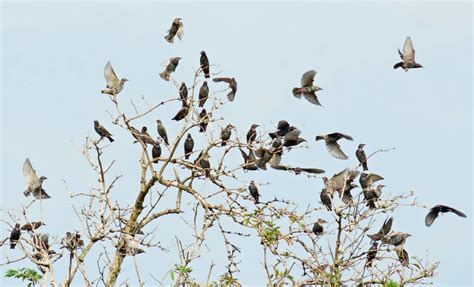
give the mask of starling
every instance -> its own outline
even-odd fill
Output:
[[[255,163],[256,157],[255,159],[255,155],[252,149],[249,149],[249,153],[247,156],[247,153],[240,148],[239,149],[244,160],[243,170],[258,170],[258,168]]]
[[[341,149],[339,143],[338,145],[337,141],[342,138],[352,141],[353,139],[351,136],[336,132],[331,134],[323,135],[319,135],[315,137],[316,141],[321,140],[325,140],[327,150],[332,156],[338,159],[345,160],[349,159],[348,158]]]
[[[293,94],[296,98],[301,99],[302,94],[304,98],[310,102],[316,105],[322,106],[320,103],[316,94],[317,91],[322,90],[320,87],[313,85],[314,78],[316,74],[316,70],[311,70],[304,73],[301,79],[301,83],[302,87],[297,87],[293,88]]]
[[[252,144],[253,141],[255,141],[257,135],[256,128],[260,125],[254,124],[252,124],[249,130],[246,135],[247,143],[248,144]]]
[[[206,132],[207,127],[209,120],[209,115],[207,113],[205,108],[203,108],[199,115],[199,125],[200,127],[199,132]]]
[[[10,249],[15,249],[15,247],[17,243],[20,238],[21,234],[20,228],[20,224],[16,223],[14,229],[11,231],[9,241],[10,239]]]
[[[325,172],[324,170],[316,168],[308,168],[298,167],[294,167],[283,165],[277,164],[277,165],[272,163],[272,160],[271,160],[268,162],[270,163],[272,168],[278,170],[282,170],[292,172],[294,172],[296,176],[297,175],[301,174],[303,172],[313,174],[320,174]],[[276,154],[273,154],[273,155],[272,159],[274,158]]]
[[[209,89],[207,81],[204,81],[202,86],[200,87],[199,94],[199,107],[203,107],[208,98],[209,93]]]
[[[324,181],[328,192],[331,196],[335,191],[341,191],[346,187],[352,183],[355,178],[359,173],[360,172],[355,169],[348,169],[348,168],[336,174],[329,180],[327,178],[323,178]]]
[[[180,85],[179,92],[180,98],[182,102],[187,102],[188,94],[188,90],[186,85],[185,82],[182,82],[181,87]]]
[[[373,173],[368,173],[364,172],[360,174],[359,182],[360,184],[363,189],[370,188],[374,182],[385,179],[381,176]]]
[[[332,209],[331,199],[325,187],[321,191],[320,195],[320,199],[321,201],[327,209],[329,211],[333,210]]]
[[[385,244],[392,245],[399,249],[403,248],[403,246],[406,240],[409,236],[412,236],[410,234],[401,232],[393,232],[392,230],[392,232],[382,238],[382,243]]]
[[[368,187],[363,189],[363,192],[364,198],[367,202],[367,206],[371,209],[375,209],[376,207],[376,203],[375,205],[376,200],[380,198],[383,187],[385,187],[385,185],[378,185],[375,189],[371,188]]]
[[[351,190],[358,187],[358,185],[350,182],[345,185],[344,193],[343,191],[342,196],[342,200],[345,204],[352,205],[353,203],[353,198],[351,192]]]
[[[114,96],[121,92],[123,88],[124,84],[129,79],[123,78],[119,80],[112,67],[109,61],[107,63],[104,70],[104,75],[106,82],[106,89],[102,90],[101,93],[104,94],[108,94]]]
[[[179,40],[181,40],[184,33],[184,26],[181,18],[175,18],[172,23],[171,28],[167,31],[168,35],[165,36],[166,41],[170,43],[173,43],[175,35],[176,36],[177,36]]]
[[[373,241],[378,241],[383,238],[390,232],[393,221],[393,219],[391,216],[390,218],[385,220],[382,227],[381,228],[376,234],[368,235],[367,236]]]
[[[159,160],[157,159],[160,157],[162,152],[161,147],[158,141],[157,140],[153,146],[152,151],[152,155],[153,161],[154,163],[158,163]]]
[[[303,142],[306,142],[306,140],[298,136],[301,134],[301,131],[297,128],[293,126],[290,126],[284,137],[284,141],[283,146],[288,147],[296,146]]]
[[[231,137],[232,129],[235,128],[232,124],[228,124],[225,128],[221,130],[221,137],[220,137],[222,141],[221,146],[225,146],[227,142],[230,138]]]
[[[109,131],[108,131],[101,125],[99,123],[96,119],[94,122],[94,128],[96,132],[96,133],[100,135],[101,139],[105,137],[111,142],[115,141],[114,140],[112,137],[112,136]]]
[[[39,228],[43,225],[46,225],[42,222],[38,221],[39,222],[31,222],[24,224],[21,228],[21,230],[30,231],[34,231]]]
[[[49,236],[47,233],[43,234],[37,233],[39,234],[34,234],[32,238],[33,243],[38,251],[45,250],[49,250]]]
[[[232,102],[234,100],[236,92],[237,92],[237,83],[235,79],[236,78],[214,78],[213,81],[216,82],[225,82],[229,84],[229,87],[231,90],[227,95],[228,100]]]
[[[137,139],[134,143],[138,142],[138,139],[140,139],[145,145],[148,144],[153,146],[155,143],[155,142],[152,137],[148,134],[146,125],[145,127],[144,125],[139,133],[135,128],[133,131],[132,135]],[[137,133],[138,132],[137,136],[133,133]]]
[[[417,68],[423,68],[423,66],[415,61],[415,50],[414,50],[412,41],[410,37],[407,37],[403,48],[403,54],[399,49],[398,51],[399,55],[402,60],[403,61],[396,64],[395,64],[393,68],[396,69],[400,67],[402,67],[407,73],[408,69]]]
[[[187,137],[184,143],[184,147],[185,159],[189,159],[189,157],[193,150],[194,145],[194,141],[191,135],[191,134],[188,133]]]
[[[200,63],[202,71],[204,72],[205,78],[210,78],[210,67],[208,58],[205,52],[206,51],[201,51]]]
[[[366,171],[368,170],[367,159],[365,152],[363,149],[363,147],[366,145],[364,144],[359,144],[358,148],[356,152],[356,156],[359,162],[362,166],[364,171]]]
[[[168,144],[169,146],[168,138],[165,126],[162,123],[160,119],[156,120],[157,124],[157,129],[159,136],[163,139],[167,146]]]
[[[430,209],[430,212],[426,215],[425,220],[425,225],[429,228],[437,217],[438,217],[439,213],[445,213],[450,212],[454,213],[459,216],[462,217],[466,218],[467,217],[465,214],[458,210],[454,208],[443,205],[436,205]]]
[[[273,155],[268,149],[262,148],[258,148],[255,152],[256,157],[257,157],[255,161],[256,164],[259,169],[266,170],[266,164],[270,161],[273,156]]]
[[[206,177],[209,177],[210,175],[210,166],[209,157],[210,157],[207,152],[205,153],[201,152],[197,158],[194,163],[198,166],[204,169]]]
[[[66,234],[65,238],[62,239],[62,243],[63,247],[67,249],[72,252],[79,248],[83,247],[83,241],[79,238],[81,238],[81,235],[79,233],[75,233],[73,234],[70,232],[66,232]]]
[[[120,253],[127,256],[134,256],[145,252],[143,249],[139,248],[139,244],[138,240],[132,237],[131,235],[125,234],[124,237],[124,244],[119,250]]]
[[[318,236],[322,234],[324,230],[323,226],[321,225],[326,223],[328,222],[321,218],[316,221],[318,222],[315,222],[312,228],[312,232],[316,235]]]
[[[403,249],[395,249],[396,252],[400,262],[405,267],[409,265],[409,256],[406,250],[402,248]]]
[[[159,74],[162,79],[166,81],[168,81],[170,80],[170,76],[172,72],[175,72],[181,58],[182,57],[173,57],[164,63],[163,64],[164,67],[166,67],[164,71]]]
[[[252,180],[250,183],[249,187],[248,185],[248,189],[250,193],[250,194],[254,199],[255,200],[255,204],[257,204],[259,203],[259,199],[260,195],[258,191],[258,189],[254,181]]]
[[[30,162],[29,158],[28,157],[25,161],[23,168],[23,172],[25,177],[28,184],[28,188],[24,191],[24,195],[28,197],[31,193],[37,199],[47,199],[51,197],[45,192],[45,191],[42,186],[43,182],[43,181],[47,179],[48,178],[44,176],[38,177]]]
[[[367,253],[367,257],[366,266],[371,267],[372,267],[372,264],[376,257],[378,249],[378,243],[376,242],[372,242],[372,246],[370,248]]]
[[[184,105],[172,119],[172,120],[179,121],[183,119],[188,115],[189,111],[189,107],[188,105]]]

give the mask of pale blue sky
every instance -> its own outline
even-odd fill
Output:
[[[130,204],[135,196],[138,172],[137,165],[138,149],[130,145],[131,137],[112,125],[106,110],[113,111],[108,98],[98,94],[104,86],[103,67],[109,59],[119,76],[130,80],[121,96],[124,104],[131,98],[142,107],[141,94],[154,103],[177,95],[174,87],[158,78],[162,62],[171,56],[183,57],[174,77],[179,81],[191,82],[192,69],[199,65],[199,51],[205,50],[211,62],[219,65],[224,75],[235,76],[239,86],[235,102],[222,108],[226,121],[238,126],[241,136],[254,121],[269,129],[280,119],[286,119],[303,130],[302,134],[309,142],[309,149],[295,150],[284,159],[289,163],[325,167],[328,176],[356,163],[354,152],[358,143],[364,142],[368,153],[378,149],[396,147],[395,151],[378,155],[369,161],[370,169],[385,176],[386,193],[395,194],[416,190],[419,203],[430,206],[441,203],[457,207],[469,216],[466,220],[451,215],[441,216],[429,230],[424,225],[425,209],[403,208],[395,214],[395,228],[414,235],[405,246],[410,254],[441,261],[435,285],[471,285],[472,253],[472,85],[472,3],[466,3],[308,3],[234,4],[200,3],[84,3],[71,4],[49,3],[4,3],[2,14],[2,208],[11,209],[30,202],[21,194],[25,187],[22,171],[23,160],[28,156],[39,173],[49,176],[45,186],[53,198],[44,203],[49,233],[63,235],[71,226],[63,219],[73,215],[62,179],[66,180],[70,189],[76,192],[86,191],[97,182],[83,157],[74,146],[82,143],[85,136],[94,134],[92,120],[99,119],[117,138],[105,157],[119,159],[114,174],[126,174],[117,186],[119,200]],[[263,198],[285,197],[305,205],[309,201],[318,204],[322,182],[273,171],[244,176],[246,181],[251,179],[272,184],[261,188]],[[351,157],[349,162],[339,161],[329,156],[322,144],[314,142],[314,135],[335,131],[344,132],[354,136],[355,142],[343,142],[343,147]],[[293,98],[291,91],[307,69],[317,69],[316,83],[324,89],[318,96],[324,108]],[[248,284],[263,284],[260,253],[257,241],[243,246],[249,264],[241,266],[241,279]],[[419,61],[427,68],[405,72],[391,68],[398,60],[397,48],[402,48],[406,36],[412,37]],[[175,253],[159,253],[140,256],[139,265],[148,273],[169,268],[177,258]],[[182,17],[186,27],[183,41],[170,45],[162,38],[175,16]],[[137,125],[147,124],[154,135],[156,117],[166,119],[169,134],[176,132],[181,125],[167,120],[175,114],[178,103],[174,108],[161,110]],[[176,221],[159,224],[163,246],[173,247]],[[129,259],[122,280],[136,281]],[[195,266],[202,282],[207,275],[207,269]],[[214,261],[221,264],[225,254],[223,248]],[[210,83],[211,91],[223,86]],[[224,272],[218,265],[215,275]],[[95,269],[94,259],[88,265]]]

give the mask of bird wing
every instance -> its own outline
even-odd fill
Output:
[[[404,61],[413,60],[414,62],[415,58],[415,53],[412,42],[411,37],[407,37],[403,48],[403,59]]]
[[[318,99],[318,98],[315,93],[311,93],[313,94],[303,94],[304,98],[311,103],[319,106],[322,106]]]
[[[439,209],[435,208],[432,208],[428,214],[426,215],[425,220],[425,225],[428,227],[430,227],[434,221],[438,216],[439,212]]]
[[[451,212],[452,212],[461,217],[462,217],[466,218],[467,216],[462,212],[456,209],[451,207],[447,207],[447,209]]]
[[[348,156],[341,150],[340,145],[336,142],[327,142],[326,145],[326,147],[328,151],[333,157],[343,160],[347,160],[348,158]]]
[[[302,75],[301,82],[301,84],[303,87],[312,86],[314,79],[315,76],[317,72],[314,70],[310,70],[306,72]]]
[[[176,35],[181,42],[183,35],[184,37],[184,25],[182,21],[180,21],[179,24],[178,29]]]
[[[294,140],[296,141],[301,133],[301,130],[300,130],[296,128],[287,133],[284,138],[285,141]]]
[[[30,162],[29,158],[28,157],[25,161],[23,168],[23,172],[25,177],[28,184],[36,183],[38,180],[38,178],[36,172],[33,168]]]
[[[367,181],[373,183],[377,181],[385,179],[381,176],[373,173],[367,175]]]
[[[392,225],[393,221],[393,217],[391,217],[387,220],[385,220],[383,225],[379,232],[384,235],[386,235],[390,232]]]
[[[168,59],[161,64],[161,66],[166,67],[168,67],[171,62],[171,58],[169,59]]]
[[[120,81],[114,71],[109,61],[106,65],[104,71],[104,75],[107,85],[108,89],[109,88],[116,86],[120,83]]]
[[[230,78],[220,77],[221,78],[217,77],[219,78],[214,78],[213,81],[216,82],[225,82],[230,84],[231,83],[231,79]]]
[[[305,172],[314,174],[318,174],[325,173],[325,170],[316,168],[301,168],[302,171]]]
[[[45,191],[45,190],[41,188],[42,189],[37,188],[39,189],[36,189],[32,192],[33,196],[37,199],[47,199],[51,198]]]
[[[336,138],[337,140],[341,138],[345,138],[345,139],[353,141],[352,140],[354,139],[350,136],[342,133],[336,132],[334,133],[328,134],[328,137],[332,138]]]

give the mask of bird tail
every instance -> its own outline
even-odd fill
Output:
[[[185,159],[189,159],[190,153],[186,153],[185,155]]]
[[[205,76],[206,79],[209,79],[210,78],[210,74],[208,73],[206,73]]]
[[[224,140],[222,140],[221,146],[226,146],[226,141]]]
[[[15,249],[16,245],[16,242],[11,242],[10,245],[10,249]]]
[[[368,171],[368,167],[367,162],[363,162],[362,164],[363,168],[364,171]]]
[[[106,89],[105,90],[101,90],[101,93],[104,94],[110,94],[110,90]]]
[[[398,67],[402,67],[403,63],[404,62],[398,62],[400,63],[396,63],[393,67],[395,69],[400,68]]]
[[[163,80],[168,81],[169,81],[169,73],[166,72],[168,71],[164,71],[159,74],[159,75]]]
[[[175,38],[170,36],[171,35],[167,35],[164,37],[167,42],[172,43],[174,42],[173,38]]]
[[[301,99],[302,91],[302,89],[300,88],[295,87],[292,91],[294,96],[299,99]]]
[[[114,142],[114,139],[110,136],[107,137],[110,142]]]

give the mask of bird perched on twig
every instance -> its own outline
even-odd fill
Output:
[[[43,181],[47,179],[47,177],[43,176],[38,177],[35,170],[33,168],[29,159],[28,157],[25,161],[23,168],[23,172],[25,177],[28,184],[28,188],[24,191],[24,195],[28,197],[31,193],[37,199],[47,199],[51,197],[45,192],[45,191],[42,186],[43,182]]]
[[[318,236],[322,234],[324,231],[323,223],[324,224],[328,222],[323,219],[319,218],[313,225],[312,230],[313,233]]]
[[[94,120],[94,128],[96,132],[101,138],[101,139],[105,137],[111,142],[115,141],[114,140],[112,137],[111,133],[107,130],[96,120]]]
[[[403,245],[404,245],[407,238],[411,236],[410,234],[402,232],[396,232],[392,231],[381,239],[383,244],[386,244],[395,246],[396,249],[403,249]]]
[[[374,173],[370,173],[362,172],[359,179],[359,182],[362,188],[362,189],[371,188],[372,185],[377,181],[385,179],[383,177],[379,175]]]
[[[190,133],[188,133],[187,137],[184,143],[184,147],[185,159],[189,159],[189,157],[191,154],[193,150],[194,145],[194,141]]]
[[[199,132],[206,132],[207,127],[209,120],[209,116],[205,108],[203,108],[199,115]]]
[[[159,160],[158,159],[161,155],[162,152],[161,147],[158,141],[157,140],[153,146],[152,151],[153,164],[154,163],[158,163]]]
[[[378,243],[376,242],[372,242],[372,246],[370,248],[367,253],[367,257],[366,266],[371,267],[372,267],[372,264],[376,257],[378,249]]]
[[[129,80],[125,78],[119,79],[114,71],[109,61],[107,63],[104,70],[104,75],[106,82],[106,89],[102,90],[101,93],[104,94],[108,94],[114,96],[121,92],[123,89],[124,83],[128,81]]]
[[[10,239],[10,249],[15,249],[17,243],[20,238],[21,234],[20,228],[20,224],[18,223],[16,223],[14,228],[12,230],[10,234],[9,241]]]
[[[376,206],[375,202],[380,198],[382,191],[383,187],[385,187],[385,185],[379,185],[374,189],[375,188],[370,188],[368,187],[363,189],[363,192],[364,198],[367,202],[367,206],[371,209],[375,209],[377,207]]]
[[[145,127],[144,125],[139,133],[134,127],[132,130],[132,135],[138,140],[136,140],[132,143],[136,143],[140,140],[146,145],[148,144],[153,146],[154,144],[155,146],[155,142],[152,137],[148,134],[146,125]]]
[[[205,52],[206,51],[201,51],[200,64],[202,70],[205,76],[205,78],[210,78],[210,67],[208,58]]]
[[[398,51],[399,55],[403,62],[399,62],[395,64],[393,68],[396,69],[400,67],[402,67],[407,73],[408,69],[417,68],[423,68],[423,66],[415,61],[415,50],[412,42],[411,37],[407,37],[403,48],[403,53],[402,53],[399,48]]]
[[[385,220],[380,230],[376,233],[371,235],[366,235],[373,241],[378,241],[385,237],[390,231],[392,226],[393,220],[393,219],[391,216],[390,218]]]
[[[344,160],[348,160],[348,156],[341,150],[340,145],[336,142],[342,138],[352,141],[353,139],[351,136],[347,135],[337,132],[329,134],[325,135],[318,135],[315,139],[316,141],[323,140],[325,141],[328,152],[334,157],[338,159]]]
[[[167,42],[172,43],[174,42],[174,37],[177,36],[179,40],[181,40],[184,34],[184,26],[181,18],[178,17],[174,19],[170,28],[167,32],[168,34],[163,38],[165,38]]]
[[[188,94],[188,90],[186,85],[185,82],[182,82],[180,88],[179,87],[179,92],[180,98],[182,102],[187,102]]]
[[[251,196],[252,196],[255,201],[255,204],[257,204],[259,203],[259,199],[260,195],[258,189],[258,188],[253,180],[252,180],[249,185],[248,188],[249,191]]]
[[[200,86],[199,95],[199,107],[203,107],[208,98],[209,93],[209,89],[207,81],[204,81],[201,87]]]
[[[213,81],[216,82],[225,82],[229,84],[229,87],[231,90],[227,95],[228,100],[232,102],[234,100],[237,90],[237,83],[235,79],[236,78],[230,78],[222,77],[220,78],[214,78]]]
[[[399,259],[400,263],[404,266],[408,266],[409,264],[409,256],[406,250],[402,248],[403,249],[400,249],[396,248],[395,250]]]
[[[196,165],[204,170],[206,178],[210,176],[210,168],[209,155],[206,151],[204,154],[202,150],[201,152],[194,162],[195,164]]]
[[[163,63],[162,66],[166,67],[164,71],[159,74],[162,79],[166,81],[169,81],[170,79],[171,73],[175,72],[181,58],[182,57],[173,57]]]
[[[466,218],[467,216],[462,212],[454,208],[448,206],[442,205],[436,205],[430,209],[430,212],[426,215],[425,220],[425,226],[430,227],[435,220],[439,215],[439,213],[444,213],[451,212],[461,217],[462,217]]]
[[[182,106],[182,107],[178,112],[172,119],[172,120],[179,121],[183,119],[188,115],[189,111],[189,106],[186,104]]]
[[[21,230],[30,231],[34,231],[44,225],[46,225],[42,222],[38,221],[39,222],[31,222],[24,224],[21,228]]]
[[[244,160],[243,170],[258,170],[258,167],[257,167],[255,162],[256,158],[254,153],[252,149],[249,148],[249,154],[248,154],[240,148],[239,149]]]
[[[347,168],[342,171],[338,173],[333,175],[331,179],[327,179],[326,177],[323,177],[323,180],[328,193],[332,196],[335,190],[336,191],[340,192],[341,191],[352,183],[354,179],[358,176],[359,172],[355,169],[351,169]]]
[[[301,131],[297,128],[293,126],[290,126],[284,137],[284,139],[283,146],[288,147],[296,146],[303,142],[307,142],[306,141],[304,138],[300,138],[299,136],[301,133]]]
[[[332,204],[331,199],[325,187],[321,191],[320,195],[320,199],[323,204],[327,209],[329,211],[333,210],[332,209]]]
[[[260,125],[254,124],[252,124],[249,130],[246,135],[247,144],[252,144],[253,141],[255,141],[257,135],[256,128]]]
[[[353,198],[351,192],[352,189],[359,187],[357,184],[350,182],[348,182],[345,186],[344,190],[342,193],[342,200],[345,204],[352,205],[353,203]],[[341,195],[341,193],[339,190],[339,194]]]
[[[368,170],[367,159],[365,152],[363,149],[365,145],[366,144],[359,144],[358,148],[356,151],[356,156],[359,162],[362,166],[364,171],[366,171]]]
[[[157,124],[157,130],[159,135],[164,141],[166,145],[169,145],[168,138],[165,126],[163,124],[160,119],[158,119],[156,120]]]
[[[311,103],[315,104],[316,105],[322,106],[319,101],[317,95],[316,97],[316,92],[322,90],[320,87],[313,85],[314,78],[317,72],[315,70],[311,70],[304,73],[301,79],[301,83],[302,87],[297,87],[293,88],[293,94],[296,98],[301,99],[301,95],[302,96]]]
[[[221,130],[221,137],[220,137],[222,141],[221,146],[225,146],[226,145],[228,140],[229,140],[231,136],[232,130],[232,129],[236,128],[231,124],[228,124],[225,128]]]

